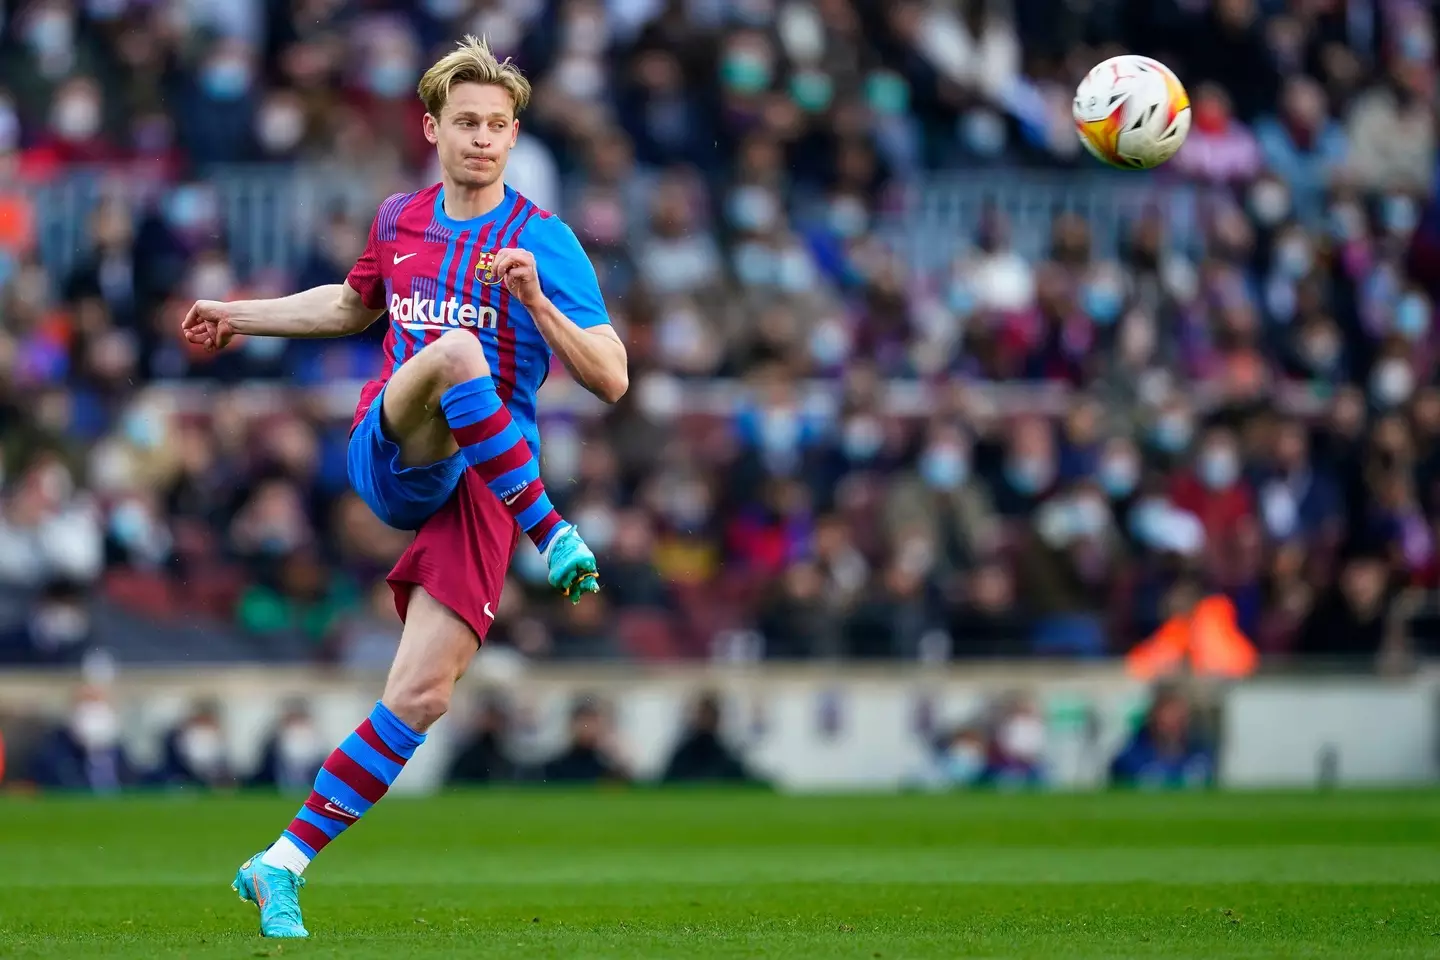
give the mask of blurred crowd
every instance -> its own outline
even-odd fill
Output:
[[[518,189],[567,218],[590,252],[632,359],[632,393],[616,408],[542,420],[548,485],[601,555],[606,591],[576,608],[547,601],[537,557],[522,549],[492,639],[535,657],[708,656],[718,649],[777,658],[1121,654],[1199,597],[1223,592],[1261,655],[1405,659],[1423,593],[1440,585],[1440,390],[1435,383],[1440,216],[1436,209],[1436,11],[1405,0],[302,0],[34,0],[8,5],[0,31],[0,661],[77,657],[100,631],[95,598],[159,622],[202,622],[344,662],[383,662],[398,628],[382,578],[407,536],[380,526],[344,487],[345,405],[325,389],[372,373],[382,326],[349,343],[243,341],[218,358],[191,353],[173,334],[191,299],[272,295],[342,279],[363,243],[368,217],[337,206],[293,264],[249,264],[214,170],[256,163],[278,178],[316,169],[373,197],[435,179],[412,88],[422,68],[464,31],[483,33],[538,84],[509,178]],[[905,263],[885,241],[903,188],[974,169],[1007,169],[1021,194],[1030,170],[1065,171],[1081,192],[1100,174],[1079,149],[1069,114],[1074,81],[1095,62],[1122,49],[1154,54],[1176,68],[1195,100],[1191,140],[1148,188],[1207,187],[1197,242],[1178,237],[1159,212],[1135,217],[1117,250],[1097,243],[1085,218],[1061,211],[1033,257],[1001,205],[965,227],[966,251],[941,272]],[[35,189],[99,170],[106,185],[94,206],[63,211],[85,222],[83,249],[42,258],[40,228],[56,220]],[[896,406],[896,383],[918,389],[921,403]]]
[[[260,749],[249,765],[238,760],[220,701],[196,701],[180,719],[156,732],[152,763],[135,759],[136,742],[106,684],[87,684],[76,691],[67,717],[51,724],[34,717],[3,717],[14,740],[6,779],[5,744],[0,739],[0,781],[7,785],[104,794],[130,788],[229,790],[244,788],[306,793],[329,750],[304,699],[286,702],[273,725],[253,733]],[[447,740],[443,782],[452,786],[630,784],[644,781],[667,784],[709,783],[766,787],[770,781],[750,763],[756,737],[736,738],[721,694],[703,690],[694,698],[656,770],[641,776],[616,730],[613,704],[584,692],[573,697],[559,742],[535,749],[536,718],[532,706],[516,702],[506,691],[491,688],[460,709],[455,736]],[[958,726],[923,724],[914,732],[922,741],[925,763],[904,778],[905,787],[932,790],[987,788],[1007,790],[1042,788],[1056,783],[1054,730],[1031,695],[1013,692],[998,697]],[[1184,688],[1161,683],[1112,750],[1102,751],[1095,715],[1087,713],[1083,741],[1103,759],[1091,765],[1110,786],[1178,789],[1208,787],[1214,783],[1216,758],[1212,722]]]

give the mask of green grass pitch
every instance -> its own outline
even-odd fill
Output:
[[[296,802],[272,797],[151,796],[113,800],[0,799],[0,958],[281,958],[716,958],[1174,958],[1415,958],[1440,956],[1440,796],[1435,793],[817,797],[715,792],[506,792],[386,800],[315,862],[302,900],[312,937],[307,943],[258,939],[255,912],[228,889],[234,868],[286,824]]]

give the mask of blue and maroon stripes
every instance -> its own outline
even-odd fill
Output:
[[[515,333],[509,321],[510,295],[503,283],[490,286],[481,285],[478,295],[484,305],[495,307],[498,316],[496,332],[497,355],[494,373],[501,399],[508,402],[516,390]],[[525,227],[539,210],[531,201],[517,194],[514,205],[497,234],[491,252],[516,246]]]
[[[400,217],[406,206],[417,194],[395,194],[387,198],[381,205],[377,213],[376,222],[376,231],[377,239],[384,242],[394,242],[398,234],[398,225]]]
[[[311,857],[361,817],[384,796],[425,736],[410,729],[381,703],[377,703],[371,714],[327,759],[317,775],[313,790],[286,831],[286,835]]]
[[[469,467],[475,470],[536,545],[543,550],[562,521],[544,489],[538,466],[527,441],[499,396],[493,379],[489,376],[476,378],[450,388],[441,397],[441,408]]]

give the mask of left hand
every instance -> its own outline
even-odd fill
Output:
[[[532,307],[542,301],[544,297],[534,255],[529,250],[507,247],[498,251],[492,269],[495,274],[501,278],[508,292],[528,308]]]

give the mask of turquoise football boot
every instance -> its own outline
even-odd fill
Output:
[[[244,901],[256,904],[259,911],[261,936],[269,938],[307,938],[308,932],[303,925],[297,891],[306,884],[303,878],[286,869],[267,865],[261,862],[262,851],[243,864],[237,872],[232,887]]]
[[[548,582],[552,587],[561,591],[574,605],[586,593],[598,593],[599,585],[595,554],[581,538],[574,524],[566,523],[565,527],[553,537],[543,554],[548,566]]]

